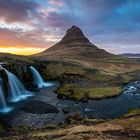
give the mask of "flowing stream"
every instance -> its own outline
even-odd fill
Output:
[[[85,103],[81,102],[77,102],[65,100],[64,99],[63,104],[60,104],[60,106],[64,106],[63,105],[70,107],[70,110],[73,110],[73,112],[80,112],[85,116],[92,116],[97,118],[108,119],[115,118],[120,116],[132,109],[140,108],[140,81],[134,81],[136,82],[131,82],[123,88],[123,93],[118,96],[110,98],[98,100],[89,100],[89,101]]]
[[[34,82],[38,85],[38,88],[41,88],[39,93],[36,93],[34,97],[29,100],[26,100],[26,102],[21,102],[29,96],[32,96],[32,94],[24,88],[24,87],[17,77],[9,71],[5,70],[7,74],[8,78],[9,90],[9,101],[17,102],[17,101],[21,100],[22,101],[17,103],[13,104],[10,104],[14,110],[14,112],[10,114],[4,116],[4,120],[9,123],[9,124],[14,126],[17,125],[38,126],[43,126],[47,124],[48,123],[58,123],[63,122],[68,115],[79,112],[82,116],[88,117],[92,117],[104,119],[111,119],[119,117],[125,113],[126,113],[131,109],[133,109],[140,108],[140,81],[136,81],[128,83],[123,89],[122,94],[119,95],[115,97],[105,99],[97,100],[90,100],[87,102],[78,102],[70,100],[64,100],[57,98],[57,96],[54,92],[55,89],[59,86],[59,82],[54,82],[46,83],[43,79],[39,73],[35,68],[31,66],[30,68],[32,72],[34,78]],[[30,105],[31,110],[27,109],[29,111],[27,112],[22,110],[24,106],[28,103],[32,102],[33,101],[38,103],[40,101],[52,105],[59,110],[59,112],[55,114],[49,113],[37,114],[35,109],[33,114],[32,106],[35,106],[31,104]],[[2,85],[2,80],[0,80],[0,111],[6,110],[6,111],[10,109],[7,105],[4,95]],[[64,113],[65,108],[69,110],[68,113]],[[41,110],[44,110],[43,106],[42,108],[38,108]]]

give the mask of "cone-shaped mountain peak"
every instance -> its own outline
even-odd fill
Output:
[[[69,28],[64,36],[61,41],[56,44],[43,52],[37,55],[41,55],[46,56],[49,58],[65,58],[72,59],[70,58],[79,59],[90,59],[90,60],[99,58],[103,58],[112,56],[113,55],[109,53],[104,50],[97,47],[88,40],[85,36],[80,28],[74,25],[70,28]]]
[[[62,38],[61,43],[64,42],[71,41],[75,41],[73,40],[77,41],[81,41],[80,40],[83,42],[89,42],[89,41],[84,35],[81,29],[78,27],[74,25],[72,27],[68,29],[64,37]]]

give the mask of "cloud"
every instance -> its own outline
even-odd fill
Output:
[[[68,26],[66,27],[71,26],[71,20],[70,15],[69,15],[65,13],[50,12],[46,18],[46,21],[49,26],[54,27],[63,27]]]
[[[48,0],[48,3],[55,6],[63,6],[63,2],[60,0]]]
[[[35,11],[37,7],[37,4],[32,0],[0,0],[0,18],[4,19],[7,22],[22,22],[27,20],[31,18],[30,17],[34,12],[36,13]]]
[[[49,33],[48,34],[48,38],[47,40],[47,35],[44,39],[45,34],[42,32],[38,30],[28,31],[30,32],[25,32],[18,34],[20,33],[16,31],[12,31],[7,29],[1,29],[0,32],[0,46],[5,47],[3,46],[7,47],[10,46],[15,47],[13,46],[20,48],[32,47],[36,48],[40,47],[45,48],[49,47],[52,44],[53,40],[53,36],[55,39],[55,36],[54,36]],[[49,39],[49,36],[51,36],[51,39]]]
[[[109,50],[114,52],[113,50],[119,53],[125,51],[127,47],[130,52],[135,45],[136,53],[140,43],[139,39],[140,33],[140,1],[136,0],[74,0],[0,0],[0,45],[10,46],[14,46],[27,47],[25,46],[43,48],[51,46],[60,40],[63,35],[68,28],[73,25],[76,25],[80,27],[91,41],[96,44],[99,44],[101,48],[105,47]],[[121,47],[124,45],[126,47]]]

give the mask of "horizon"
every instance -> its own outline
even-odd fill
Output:
[[[74,25],[78,26],[89,40],[98,47],[107,51],[114,54],[130,53],[134,54],[140,52],[140,42],[139,38],[140,34],[140,1],[136,0],[135,1],[131,0],[107,0],[106,2],[103,0],[79,0],[75,1],[73,0],[69,1],[59,0],[24,0],[20,1],[16,0],[1,0],[0,3],[0,53],[8,53],[22,55],[29,55],[39,53],[59,42],[64,35],[67,29]]]

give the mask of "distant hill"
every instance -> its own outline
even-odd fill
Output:
[[[82,59],[88,59],[93,60],[91,59],[108,58],[116,55],[114,55],[102,49],[100,49],[89,41],[85,36],[79,27],[75,26],[73,26],[69,29],[68,29],[65,35],[60,42],[59,42],[53,46],[43,52],[36,55],[37,56],[44,56],[48,58],[65,58]]]
[[[29,56],[15,54],[10,53],[6,53],[0,52],[0,57],[21,57],[25,58]]]
[[[0,51],[0,57],[4,57],[7,56],[5,57],[12,56],[18,56],[10,53],[1,53]]]
[[[27,56],[18,55],[9,53],[1,53],[0,51],[0,63],[7,62],[9,64],[15,64],[20,63],[27,62],[27,63],[31,61],[31,59]]]
[[[125,54],[120,54],[120,56],[122,56],[132,58],[140,58],[140,53],[135,54],[131,53],[123,53]]]

